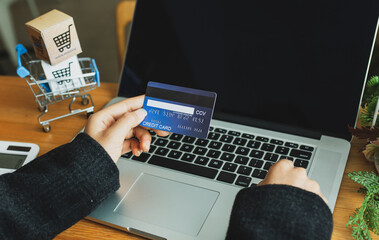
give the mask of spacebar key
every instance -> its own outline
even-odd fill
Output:
[[[197,175],[208,178],[214,179],[216,176],[218,172],[217,170],[200,166],[183,162],[177,160],[173,160],[165,157],[155,155],[151,157],[148,163],[154,165],[163,167],[188,173]]]

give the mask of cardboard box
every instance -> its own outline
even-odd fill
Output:
[[[67,59],[82,52],[75,26],[72,17],[55,9],[26,23],[26,27],[33,43],[35,54],[36,56],[52,65],[54,65]]]

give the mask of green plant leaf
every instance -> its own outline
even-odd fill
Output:
[[[370,240],[371,238],[369,230],[371,229],[375,234],[379,234],[379,176],[372,172],[354,172],[356,171],[347,174],[354,181],[362,185],[365,188],[361,188],[357,191],[366,194],[365,198],[361,206],[354,211],[353,216],[350,216],[346,226],[351,226],[353,230],[352,235],[355,240],[366,239]]]

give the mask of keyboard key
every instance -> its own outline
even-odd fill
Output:
[[[127,158],[129,158],[133,156],[132,151],[129,152],[124,154],[123,153],[122,157]]]
[[[182,156],[181,160],[189,162],[191,162],[195,159],[196,155],[187,153],[186,153]]]
[[[271,169],[269,168],[275,163],[271,162],[266,162],[263,168],[263,169],[267,170]]]
[[[275,153],[286,155],[288,154],[289,150],[289,148],[287,147],[278,146],[275,151]]]
[[[290,153],[290,156],[298,158],[307,159],[305,160],[310,160],[312,153],[310,152],[294,149],[292,149]]]
[[[274,150],[275,146],[275,145],[270,144],[266,143],[264,143],[261,148],[261,150],[271,152]]]
[[[174,150],[171,150],[168,156],[169,157],[176,159],[179,159],[181,157],[182,153],[182,152]]]
[[[210,128],[209,126],[209,131],[213,131],[214,129],[215,128],[211,126]]]
[[[194,146],[192,145],[187,144],[183,144],[183,146],[179,149],[182,151],[187,152],[191,152],[193,150]]]
[[[269,140],[269,139],[265,137],[257,136],[256,139],[258,141],[264,142],[268,142]]]
[[[235,174],[222,171],[217,178],[217,180],[228,183],[233,183],[237,175]]]
[[[242,155],[246,156],[244,155],[248,155],[249,151],[250,151],[249,148],[242,147],[238,147],[236,151],[236,154]]]
[[[254,135],[243,133],[242,136],[243,138],[254,139]]]
[[[260,149],[259,148],[261,144],[260,142],[254,141],[249,141],[247,145],[247,147],[256,149]]]
[[[252,158],[249,164],[249,166],[251,166],[257,168],[261,168],[264,162],[264,161],[257,159]]]
[[[223,148],[222,149],[223,151],[230,152],[234,152],[234,151],[236,147],[236,146],[228,144],[224,144]]]
[[[153,153],[156,149],[158,147],[151,145],[149,151],[149,153]]]
[[[253,172],[252,176],[257,178],[264,179],[267,174],[267,171],[265,170],[255,169]]]
[[[250,154],[250,157],[252,157],[260,159],[263,157],[264,153],[263,151],[256,150],[252,150]]]
[[[207,157],[214,158],[218,158],[221,154],[221,152],[219,151],[210,149],[207,154]]]
[[[227,131],[226,129],[218,128],[217,127],[214,131],[216,132],[225,134]]]
[[[264,159],[270,161],[275,162],[279,159],[279,155],[272,153],[266,153]]]
[[[198,139],[195,144],[199,146],[203,146],[203,147],[207,146],[207,145],[209,142],[209,140],[205,139]]]
[[[169,149],[160,147],[154,152],[157,154],[164,156],[169,152]]]
[[[173,149],[178,149],[180,147],[181,143],[180,142],[172,141],[167,145],[168,148]]]
[[[238,164],[245,165],[248,163],[249,158],[244,156],[237,156],[234,162]]]
[[[309,163],[309,162],[305,160],[296,159],[294,163],[295,168],[296,167],[300,167],[307,168],[307,167]]]
[[[298,148],[299,145],[295,143],[287,142],[286,141],[285,146],[293,148]]]
[[[235,184],[239,186],[245,187],[249,187],[250,183],[252,179],[249,177],[243,176],[239,176],[236,181]]]
[[[206,153],[207,149],[202,147],[196,147],[194,151],[192,152],[199,155],[204,155]]]
[[[244,166],[240,166],[238,169],[237,173],[240,174],[246,175],[249,176],[251,174],[252,170],[252,168],[250,167]]]
[[[213,179],[215,178],[218,172],[218,170],[201,166],[184,162],[170,159],[165,157],[155,155],[153,156],[152,156],[148,162],[150,164],[167,168],[184,172],[208,178]]]
[[[169,139],[177,141],[180,141],[182,139],[183,135],[174,133],[169,137]]]
[[[169,142],[168,141],[167,139],[162,139],[160,138],[155,141],[155,145],[160,146],[167,146],[165,145]]]
[[[214,140],[218,140],[220,136],[220,134],[219,133],[211,132],[208,134],[208,139]]]
[[[150,154],[143,152],[139,157],[135,156],[132,157],[133,160],[136,160],[142,162],[146,162],[150,156]]]
[[[247,140],[242,138],[236,138],[233,142],[233,144],[240,145],[240,146],[244,146],[246,144]]]
[[[282,145],[285,143],[283,141],[275,139],[272,139],[270,142],[270,143],[278,145]]]
[[[239,136],[242,134],[240,132],[234,131],[232,131],[232,130],[227,133],[230,135],[235,136]]]
[[[233,172],[237,169],[237,164],[229,163],[225,163],[222,169],[226,171]]]
[[[312,151],[310,152],[314,151],[314,148],[310,146],[302,145],[301,144],[300,149],[308,151]]]
[[[149,133],[151,133],[149,134],[153,136],[157,134],[152,130],[148,130]]]
[[[195,142],[196,138],[194,137],[188,136],[184,136],[184,139],[183,137],[182,142],[186,143],[190,143],[191,144]]]
[[[211,161],[208,166],[213,168],[217,168],[217,169],[221,168],[221,167],[223,163],[224,162],[217,160],[211,160]]]
[[[195,163],[202,165],[206,165],[209,161],[209,158],[200,156],[198,156],[195,161]]]
[[[220,159],[227,161],[231,161],[229,162],[233,161],[233,160],[235,156],[234,154],[224,152],[221,156]]]
[[[234,137],[229,135],[222,135],[220,139],[221,142],[229,143],[233,141]]]
[[[222,143],[221,142],[211,141],[208,146],[209,148],[216,149],[220,149],[222,145]]]
[[[295,159],[292,157],[286,156],[282,156],[281,155],[280,160],[283,159],[285,159],[293,161]]]
[[[218,158],[221,154],[221,152],[216,150],[209,150],[206,156],[212,158]]]

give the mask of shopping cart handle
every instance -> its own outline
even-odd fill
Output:
[[[21,55],[22,55],[28,52],[27,51],[25,47],[21,44],[19,44],[16,46],[17,56],[17,61],[18,65],[17,69],[17,73],[21,78],[25,78],[26,76],[30,75],[30,73],[26,68],[22,66],[21,59]]]
[[[96,64],[95,59],[92,59],[92,64],[95,71],[95,79],[98,87],[100,87],[100,77],[98,69]]]

